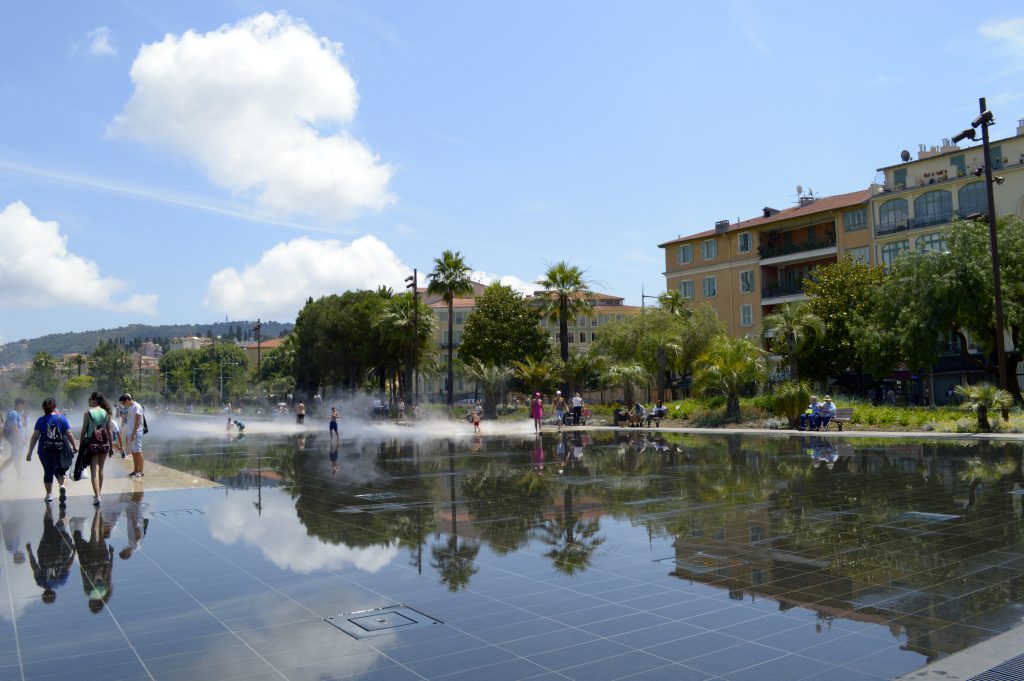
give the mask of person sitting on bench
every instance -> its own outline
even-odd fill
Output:
[[[659,399],[654,409],[646,416],[646,426],[650,426],[652,421],[659,421],[667,416],[667,409],[662,400]]]
[[[810,403],[804,413],[799,416],[799,430],[817,430],[820,423],[819,414],[818,410],[819,406],[817,396],[812,395],[810,399]]]
[[[820,430],[826,430],[829,423],[836,415],[836,407],[829,395],[823,397],[823,402],[818,404],[817,413]]]

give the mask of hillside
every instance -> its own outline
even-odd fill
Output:
[[[251,340],[254,321],[245,320],[200,324],[154,325],[134,324],[122,327],[89,331],[52,334],[33,339],[23,339],[0,346],[0,366],[16,365],[30,362],[35,353],[43,351],[58,357],[74,352],[91,353],[101,341],[114,340],[122,344],[132,346],[147,340],[163,344],[172,338],[192,335],[205,336],[240,337],[244,340]],[[270,321],[262,323],[262,338],[267,339],[278,337],[290,331],[294,324]]]

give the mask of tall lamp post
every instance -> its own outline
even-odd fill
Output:
[[[976,128],[981,127],[988,208],[988,218],[994,289],[995,334],[997,358],[997,386],[1006,390],[1009,386],[1006,373],[1003,307],[1002,302],[1000,269],[997,236],[997,226],[996,209],[994,203],[994,183],[1002,184],[1003,177],[993,177],[989,131],[989,127],[995,123],[993,113],[987,109],[986,100],[983,96],[979,101],[980,115],[972,121],[971,128],[966,129],[952,138],[954,144],[967,139],[976,140]]]
[[[224,402],[224,366],[237,366],[239,363],[231,362],[226,362],[222,360],[220,362],[220,401],[223,406]]]
[[[412,353],[413,370],[412,374],[413,390],[414,394],[413,405],[418,405],[418,352],[419,348],[418,325],[418,271],[414,268],[413,274],[405,279],[406,283],[406,288],[410,288],[413,294],[414,316],[413,324],[414,326],[414,341]]]
[[[642,304],[642,308],[645,307],[645,303],[646,299],[650,299],[659,300],[660,296],[651,295],[647,295],[645,292],[643,285],[642,284],[641,300]]]

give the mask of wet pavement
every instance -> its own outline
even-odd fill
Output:
[[[65,510],[43,503],[37,462],[0,464],[0,681],[27,679],[447,679],[585,679],[872,680],[897,678],[1014,629],[1024,613],[1024,545],[1021,541],[1021,442],[680,434],[618,431],[471,436],[393,427],[350,429],[335,449],[324,436],[255,429],[241,440],[197,434],[153,442],[144,482],[131,484],[115,458],[101,509],[91,507],[87,481],[75,482]]]

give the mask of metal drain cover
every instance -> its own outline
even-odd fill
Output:
[[[404,605],[399,605],[382,608],[329,616],[323,619],[328,623],[355,638],[360,639],[390,633],[398,629],[405,629],[443,623],[437,620]]]

